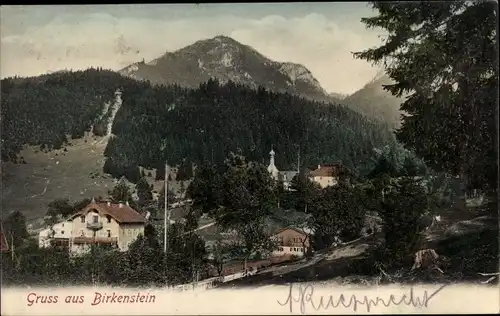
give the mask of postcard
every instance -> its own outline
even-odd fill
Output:
[[[228,4],[15,5],[1,6],[1,145],[2,215],[0,220],[2,315],[145,315],[375,314],[496,313],[500,312],[499,277],[498,163],[498,69],[497,2],[489,1],[451,2],[264,3]]]

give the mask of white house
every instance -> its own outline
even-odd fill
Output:
[[[339,163],[332,164],[318,165],[317,169],[309,172],[309,179],[314,182],[318,184],[323,188],[329,187],[330,186],[334,186],[338,184],[340,171],[344,167]]]
[[[56,224],[51,228],[43,230],[39,235],[39,247],[47,247],[52,244],[66,248],[67,246],[72,254],[81,254],[86,252],[92,244],[107,245],[115,246],[122,251],[126,251],[132,242],[136,240],[139,235],[144,233],[144,229],[146,222],[146,218],[125,203],[97,202],[93,198],[92,202],[80,211],[72,215],[66,220]]]
[[[285,255],[292,255],[300,257],[304,256],[309,249],[310,245],[309,237],[311,232],[306,233],[304,230],[293,227],[287,227],[280,230],[274,234],[271,238],[275,240],[278,244],[278,248],[273,251],[272,256],[279,257]]]
[[[69,243],[69,238],[71,237],[72,227],[72,221],[65,220],[55,224],[51,227],[46,228],[39,232],[39,248],[48,248],[51,244],[52,240],[67,240]]]

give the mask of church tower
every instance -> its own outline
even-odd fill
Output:
[[[268,171],[275,180],[278,180],[279,171],[276,167],[274,158],[275,154],[274,150],[272,149],[270,153],[270,163],[268,167]]]

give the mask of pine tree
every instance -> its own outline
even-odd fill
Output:
[[[29,236],[27,229],[26,222],[26,218],[22,212],[18,211],[14,211],[6,217],[3,223],[4,235],[6,237],[8,244],[13,243],[13,246],[16,247],[20,246]]]
[[[276,197],[274,193],[274,184],[265,166],[252,162],[247,162],[246,158],[237,154],[231,153],[226,160],[226,171],[222,176],[220,190],[221,190],[220,205],[221,206],[216,214],[217,223],[224,229],[230,229],[236,231],[239,236],[238,239],[241,242],[240,249],[243,253],[245,261],[245,269],[248,258],[253,254],[270,252],[276,246],[266,233],[264,228],[267,219],[271,218],[272,214],[272,210],[276,205]]]
[[[388,31],[388,37],[381,46],[356,53],[355,57],[376,63],[383,63],[387,73],[395,83],[385,88],[397,96],[407,95],[406,100],[400,108],[405,112],[401,128],[397,131],[397,138],[424,160],[429,167],[455,175],[467,180],[469,186],[496,195],[497,181],[497,164],[498,147],[494,140],[497,132],[498,66],[498,43],[497,26],[498,4],[493,1],[413,2],[388,2],[376,1],[371,4],[378,12],[377,16],[361,19],[369,28],[379,27]]]
[[[138,203],[139,207],[143,208],[150,205],[152,203],[153,199],[152,190],[151,192],[151,187],[147,181],[146,178],[142,177],[137,183],[135,187],[135,189],[137,193],[138,199]]]
[[[121,178],[112,190],[108,191],[111,199],[113,203],[124,203],[126,202],[133,203],[132,194],[128,185],[125,179],[126,178]]]

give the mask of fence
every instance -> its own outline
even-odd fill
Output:
[[[259,260],[252,260],[247,261],[247,268],[250,273],[257,271],[257,269],[260,269],[268,267],[272,265],[292,260],[294,256],[290,254],[286,254],[278,257],[272,257],[267,259]],[[237,261],[239,262],[230,263],[223,267],[221,275],[224,276],[233,275],[237,273],[243,273],[245,269],[245,265],[244,261]],[[210,275],[215,277],[218,276],[218,271],[214,268],[212,268],[209,273]]]

